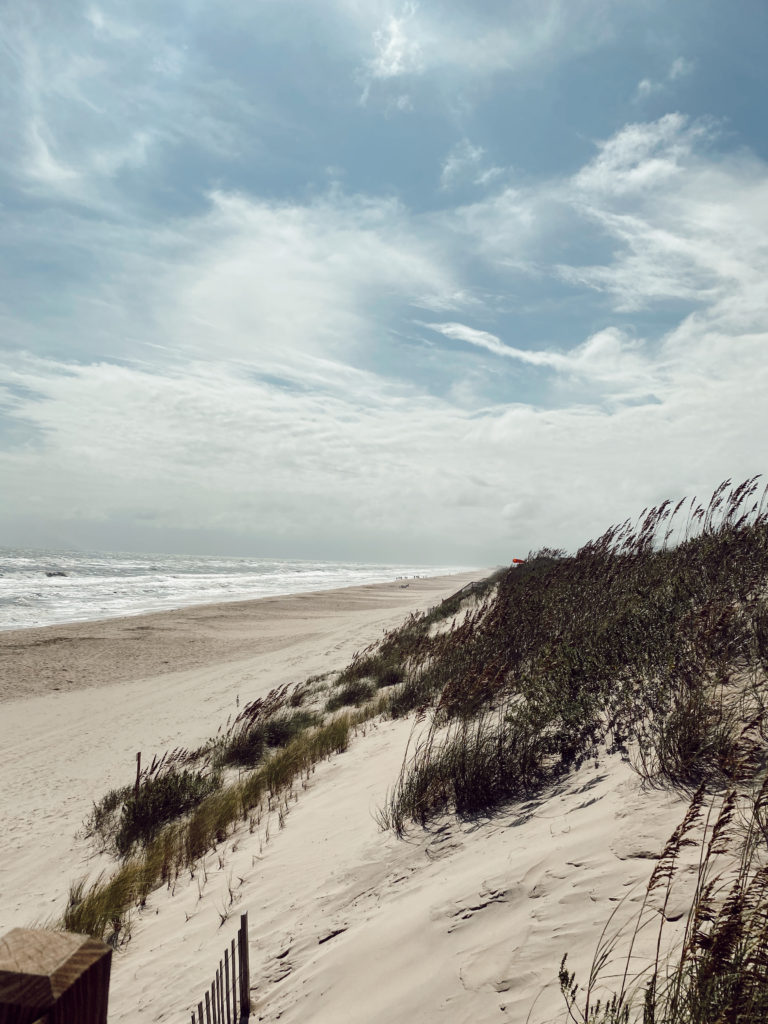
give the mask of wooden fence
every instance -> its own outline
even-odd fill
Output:
[[[209,990],[205,992],[204,999],[198,1003],[197,1012],[192,1011],[191,1016],[192,1024],[239,1024],[250,1018],[250,981],[248,935],[248,917],[247,912],[242,915],[236,939],[232,939],[230,948],[225,948],[223,956]]]

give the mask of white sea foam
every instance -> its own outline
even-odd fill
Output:
[[[46,551],[0,548],[0,629],[13,629],[75,621],[84,621],[215,602],[222,602],[388,581],[402,577],[433,576],[462,571],[462,567],[371,564],[247,558]]]

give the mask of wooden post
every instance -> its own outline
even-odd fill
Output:
[[[230,997],[230,984],[229,961],[229,951],[225,947],[224,956],[224,973],[226,1000],[226,1024],[232,1024]]]
[[[141,752],[139,751],[136,755],[137,768],[135,785],[134,790],[134,795],[137,799],[138,797],[140,787],[141,765]]]
[[[198,1024],[205,1024],[203,1010],[203,1004],[201,1000],[198,1004]]]
[[[249,959],[248,924],[248,915],[246,911],[241,917],[241,925],[238,933],[240,968],[240,1020],[247,1020],[250,1015],[250,982]]]
[[[218,973],[218,986],[219,996],[220,1018],[221,1024],[225,1024],[225,991],[224,980],[223,963],[220,961]]]
[[[205,994],[206,1018],[206,1024],[212,1024],[211,1020],[210,1003],[210,995],[207,990]]]
[[[232,986],[232,1003],[233,1015],[237,1021],[237,996],[236,963],[236,951],[235,940],[232,938],[231,943]]]
[[[0,940],[0,1024],[31,1024],[45,1015],[47,1024],[106,1024],[112,951],[109,946],[91,937],[60,932],[15,928]]]

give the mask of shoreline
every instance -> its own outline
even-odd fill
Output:
[[[0,554],[0,633],[176,611],[211,604],[237,603],[271,597],[457,574],[477,570],[475,566],[370,565],[359,563],[285,562],[283,572],[279,563],[245,562],[241,565],[217,559],[213,566],[206,566],[204,559],[183,559],[175,565],[171,556],[150,560],[137,557],[131,566],[119,559],[111,566],[108,555],[103,559],[82,559],[80,564],[66,564],[66,570],[45,571],[45,577],[67,577],[63,579],[42,579],[43,568],[15,565]]]
[[[293,624],[297,640],[312,616],[328,621],[329,617],[347,614],[362,621],[371,612],[399,614],[398,623],[411,612],[438,602],[471,580],[484,578],[491,570],[481,569],[457,574],[357,585],[239,600],[199,604],[137,614],[0,631],[0,704],[50,693],[65,693],[89,688],[160,677],[195,668],[210,667],[264,655],[291,644],[291,634],[285,628]]]

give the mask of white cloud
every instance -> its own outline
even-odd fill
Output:
[[[399,16],[390,15],[384,24],[373,33],[373,42],[375,54],[368,64],[370,75],[375,79],[387,79],[418,72],[422,66],[421,47],[418,41],[409,34],[409,27],[413,21],[416,10],[415,4],[405,4]]]
[[[707,157],[714,130],[709,123],[691,123],[676,113],[648,125],[631,125],[601,146],[599,156],[563,187],[570,200],[616,244],[612,258],[597,266],[561,266],[558,271],[570,281],[599,289],[613,296],[618,310],[632,311],[662,300],[692,303],[709,310],[709,316],[719,318],[726,308],[735,319],[744,320],[746,309],[753,325],[764,297],[768,258],[764,232],[768,229],[768,178],[765,165],[746,155]]]
[[[53,155],[46,128],[36,116],[27,125],[27,149],[26,172],[32,180],[49,186],[55,190],[67,190],[79,180],[80,176],[74,169],[58,159]]]
[[[649,78],[643,78],[638,84],[636,88],[636,99],[641,100],[645,99],[656,92],[660,92],[663,87],[662,84]]]
[[[52,506],[58,508],[60,533],[88,521],[130,521],[151,511],[153,525],[184,530],[215,527],[289,549],[311,536],[319,555],[442,558],[492,562],[549,541],[574,546],[603,526],[632,513],[653,497],[706,489],[727,473],[745,477],[756,469],[756,425],[765,424],[765,390],[768,384],[763,338],[737,343],[730,372],[713,375],[705,365],[695,387],[682,375],[660,403],[604,411],[588,406],[544,410],[521,404],[463,411],[453,403],[391,388],[378,376],[359,377],[359,387],[302,390],[253,379],[251,372],[211,360],[163,372],[103,364],[81,365],[18,359],[11,382],[40,396],[16,399],[15,414],[41,431],[39,443],[0,456],[0,467],[18,514],[33,517]],[[622,345],[609,335],[590,340],[576,359],[605,363]],[[705,343],[719,349],[722,340],[712,337]],[[715,433],[712,410],[721,410]],[[4,522],[11,510],[7,504],[0,516]]]
[[[502,357],[540,368],[546,368],[566,376],[580,378],[596,383],[609,384],[618,391],[613,397],[629,398],[634,393],[647,396],[658,384],[650,363],[642,354],[642,344],[612,326],[595,333],[566,353],[547,349],[536,350],[524,349],[509,345],[493,334],[454,322],[442,323],[431,323],[424,325],[452,339],[463,341]]]
[[[668,74],[668,80],[673,81],[692,74],[695,68],[695,63],[681,56],[672,61]]]
[[[122,216],[126,199],[115,192],[113,180],[119,172],[147,165],[165,148],[184,143],[222,155],[234,155],[242,142],[245,124],[250,129],[265,112],[224,74],[208,66],[200,52],[191,65],[184,44],[171,41],[157,23],[134,14],[133,18],[117,17],[103,7],[92,7],[83,14],[64,8],[57,15],[56,30],[48,29],[45,6],[30,0],[22,16],[4,20],[2,41],[15,71],[8,79],[0,125],[4,135],[4,167],[21,188],[37,196],[44,194]]]
[[[93,4],[85,13],[86,19],[90,24],[97,35],[113,38],[125,42],[134,40],[141,34],[139,28],[134,24],[112,16]]]
[[[695,63],[687,58],[680,56],[673,60],[665,76],[661,79],[643,78],[638,84],[633,98],[635,102],[641,102],[656,94],[664,93],[669,90],[671,84],[692,74],[695,69]]]
[[[189,256],[170,269],[172,304],[164,303],[165,315],[173,315],[166,329],[174,337],[184,337],[187,350],[288,364],[306,356],[356,361],[362,352],[380,344],[374,308],[383,300],[390,308],[431,295],[437,303],[457,289],[452,272],[436,245],[418,235],[403,208],[389,200],[374,201],[337,193],[307,205],[258,203],[241,195],[214,193],[210,212],[189,226],[187,240],[193,239]]]
[[[388,104],[388,111],[395,111],[399,113],[404,113],[411,112],[415,109],[411,97],[407,94],[400,94],[392,99]]]
[[[440,180],[441,188],[447,189],[453,186],[457,180],[467,175],[472,176],[478,173],[485,151],[482,147],[473,145],[466,137],[454,146],[443,164]]]
[[[362,62],[363,102],[368,102],[372,85],[415,75],[443,76],[454,91],[463,78],[485,78],[500,73],[536,70],[540,74],[543,62],[556,61],[565,51],[569,56],[599,48],[613,32],[610,15],[621,7],[612,0],[597,5],[591,0],[522,0],[512,10],[452,5],[401,4],[393,0],[363,3],[358,0],[336,0],[343,11],[367,31],[373,53]]]
[[[440,179],[440,186],[442,190],[449,190],[463,182],[468,181],[477,186],[488,186],[505,172],[502,168],[495,166],[488,166],[485,161],[486,152],[483,147],[473,145],[468,139],[464,138],[454,145],[443,164]]]
[[[703,140],[711,137],[712,130],[710,125],[702,121],[692,123],[681,113],[669,113],[654,122],[629,124],[608,140],[599,144],[599,154],[574,177],[574,185],[588,194],[594,192],[602,196],[646,192],[665,186],[672,177],[680,175],[686,162],[690,159],[695,147]]]

